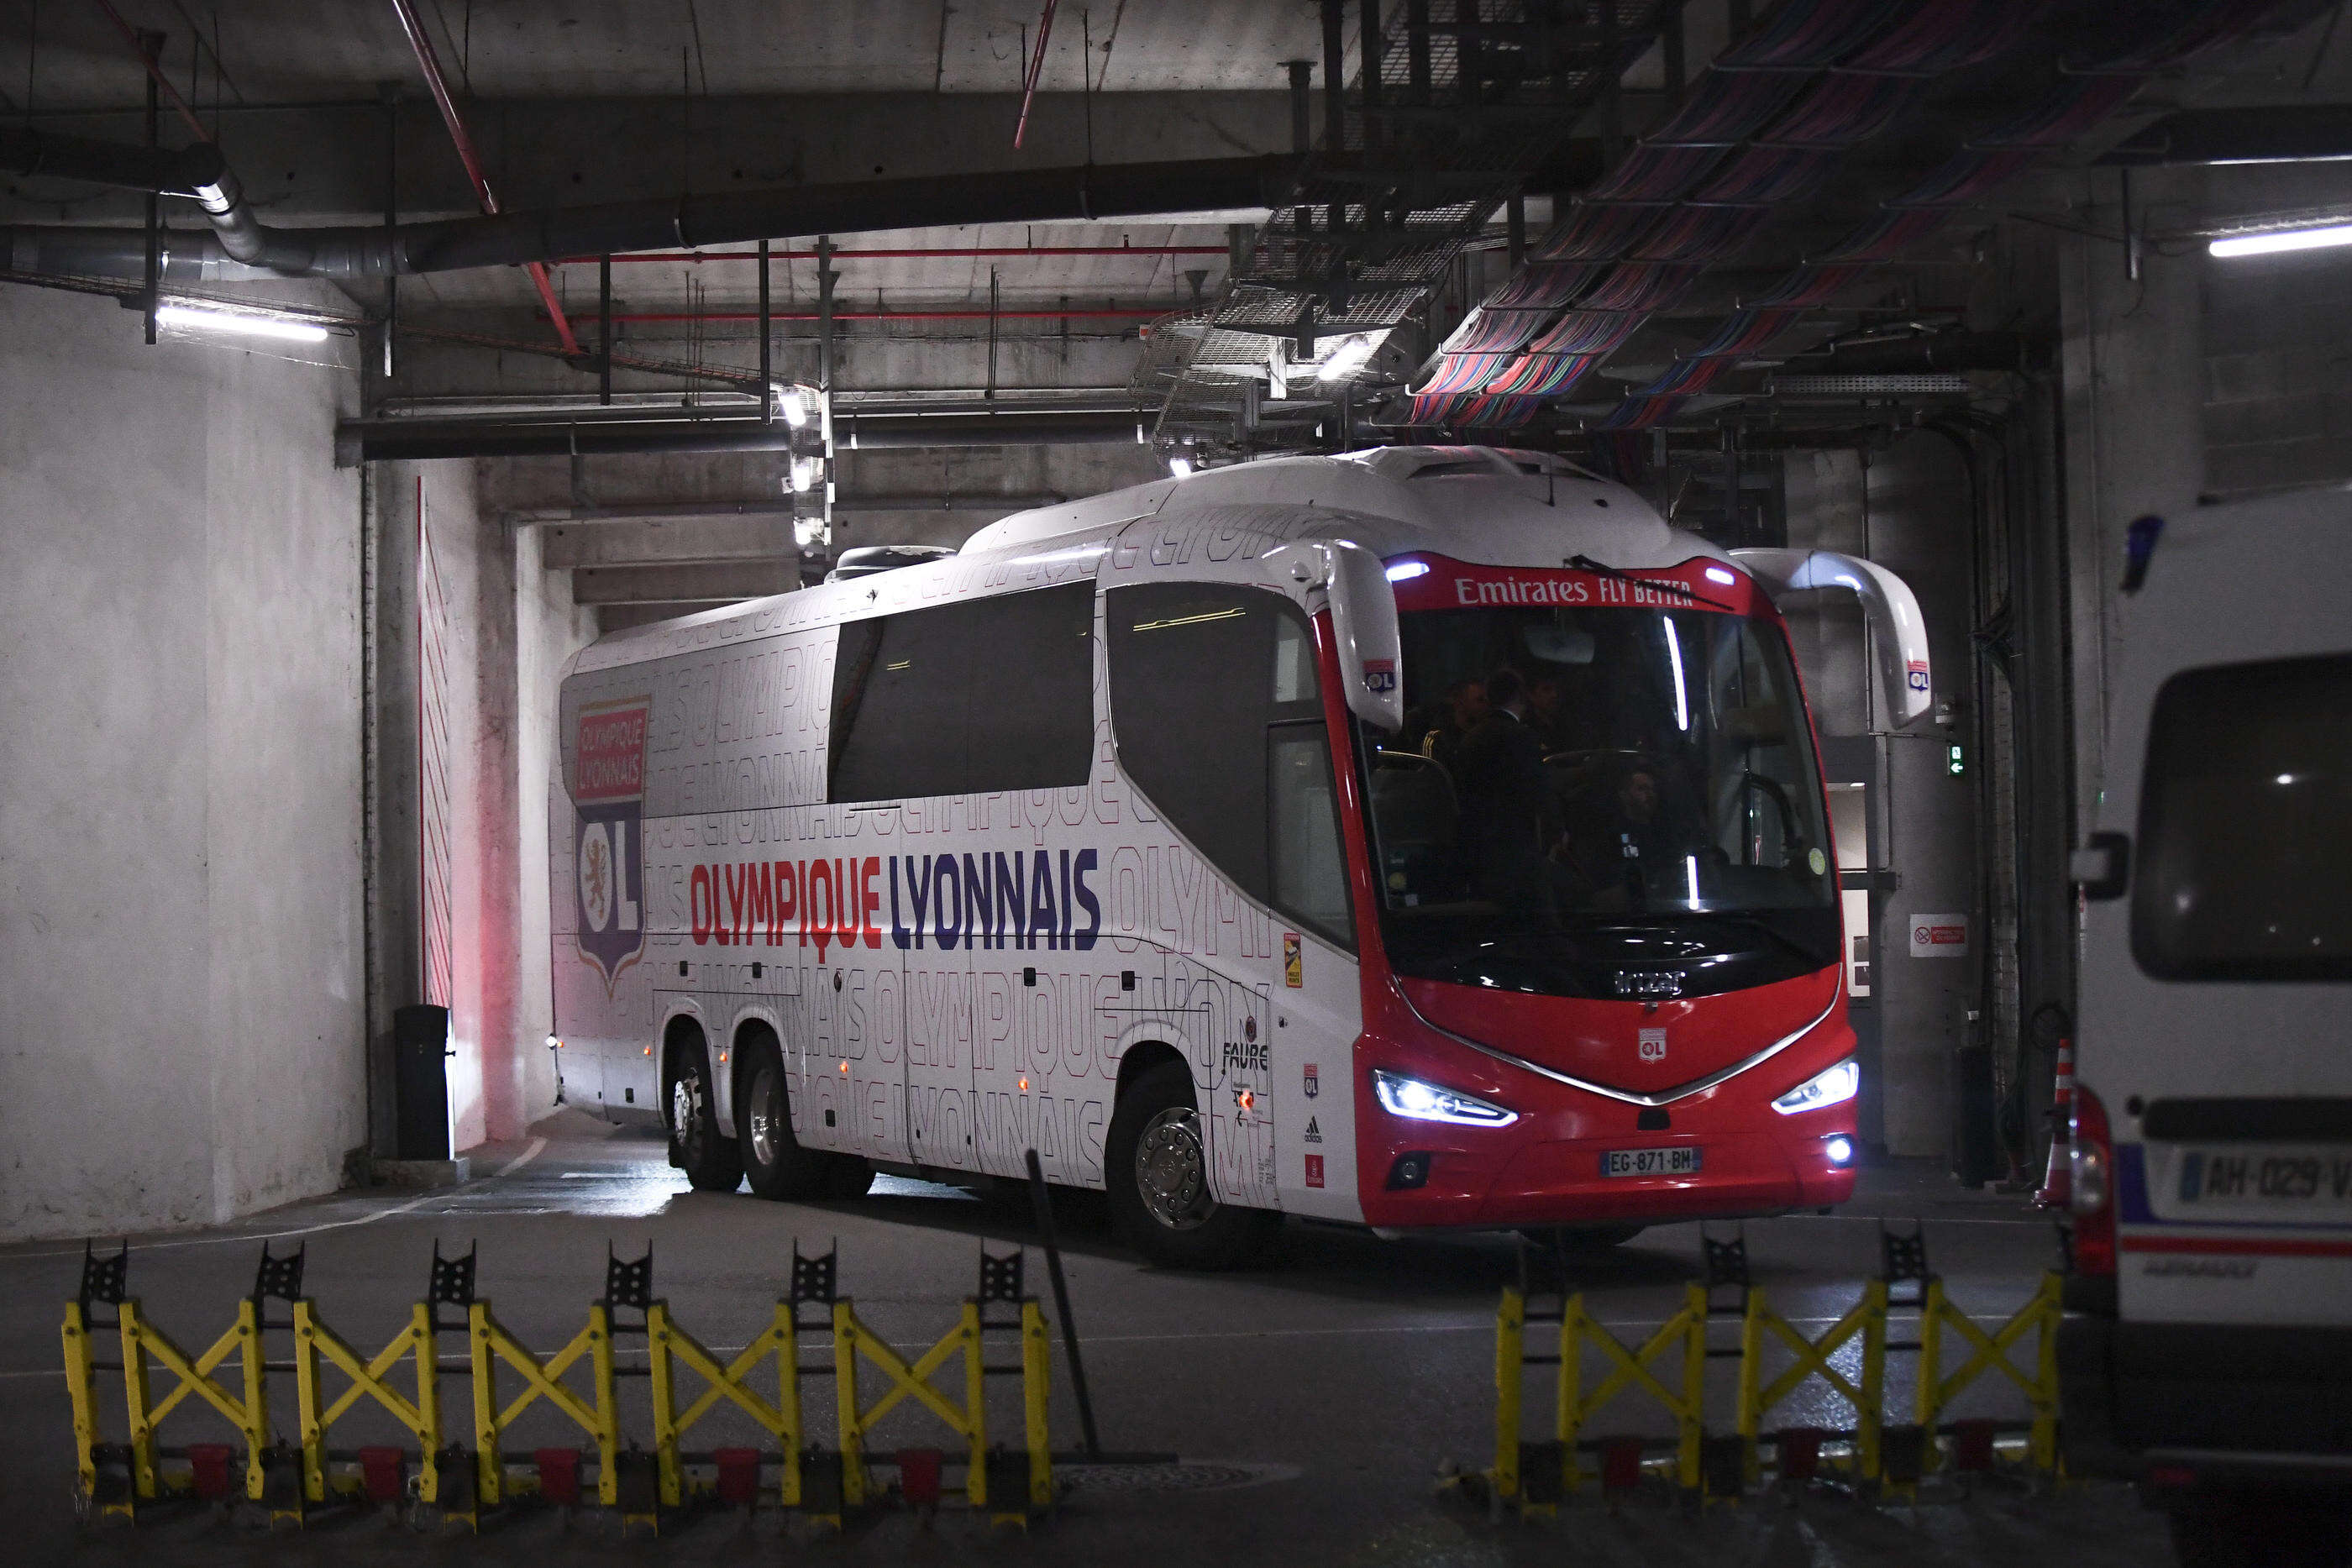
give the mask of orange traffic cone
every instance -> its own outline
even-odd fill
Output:
[[[2062,1038],[2058,1042],[2053,1102],[2051,1113],[2054,1127],[2044,1185],[2032,1200],[2037,1208],[2066,1207],[2071,1200],[2071,1123],[2074,1092],[2074,1064],[2071,1040]]]

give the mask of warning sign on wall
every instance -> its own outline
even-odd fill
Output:
[[[1910,916],[1910,955],[1915,957],[1953,958],[1965,957],[1969,951],[1969,916],[1964,914],[1923,914]]]

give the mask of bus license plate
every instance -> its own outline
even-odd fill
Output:
[[[1605,1177],[1674,1176],[1695,1174],[1701,1168],[1701,1149],[1696,1146],[1608,1151],[1601,1155],[1601,1175]]]

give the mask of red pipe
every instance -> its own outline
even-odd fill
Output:
[[[1035,89],[1042,74],[1043,61],[1058,0],[1044,0],[1037,38],[1025,75],[1023,99],[1013,145],[1017,150],[1021,147]],[[1082,70],[1087,63],[1082,59]]]
[[[831,258],[904,259],[1132,256],[1226,256],[1229,248],[1222,246],[1033,246],[1012,247],[836,248],[830,253]],[[616,254],[611,258],[615,264],[658,262],[754,261],[759,256],[757,251],[667,251]],[[816,260],[814,250],[771,250],[771,260]],[[602,259],[595,256],[564,257],[555,265],[591,265]]]
[[[1167,314],[1173,307],[1086,308],[1001,310],[955,309],[856,311],[836,310],[831,316],[836,321],[986,320],[993,317],[998,319],[1133,319],[1155,318]],[[703,312],[615,312],[610,319],[618,322],[757,321],[761,319],[757,312],[707,311]],[[820,319],[816,313],[772,312],[768,319],[774,321],[809,322]]]
[[[392,1],[485,214],[497,215],[500,209],[483,171],[481,161],[448,88],[436,52],[411,0]],[[577,356],[581,351],[572,328],[553,291],[545,266],[534,261],[525,266],[566,353]]]
[[[151,56],[137,32],[129,26],[108,0],[94,0],[99,9],[109,18],[135,54],[140,57],[148,73],[157,84],[163,97],[179,114],[200,141],[209,143],[215,141],[192,109],[163,71],[159,62]]]

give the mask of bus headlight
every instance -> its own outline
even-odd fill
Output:
[[[1858,1089],[1859,1069],[1853,1058],[1839,1062],[1775,1099],[1771,1105],[1781,1114],[1792,1114],[1834,1105],[1853,1099]]]
[[[1398,1074],[1374,1069],[1372,1078],[1375,1093],[1383,1109],[1402,1118],[1485,1127],[1506,1127],[1517,1120],[1517,1113],[1481,1099]]]

